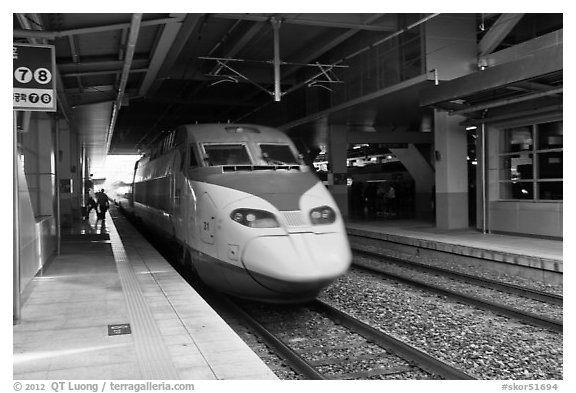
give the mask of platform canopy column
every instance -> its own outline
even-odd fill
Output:
[[[444,112],[436,111],[435,116],[435,156],[436,206],[436,227],[446,229],[452,229],[467,228],[469,224],[468,215],[468,191],[467,186],[468,182],[467,163],[467,137],[465,128],[459,124],[463,119],[459,116],[451,116]]]
[[[347,135],[348,127],[341,125],[331,125],[329,129],[329,135],[327,148],[328,152],[329,171],[328,176],[328,187],[338,206],[343,216],[348,217],[348,201],[347,178],[347,167],[346,163],[347,155]]]
[[[429,220],[433,219],[431,203],[433,196],[432,192],[434,187],[434,169],[414,144],[408,144],[406,148],[390,148],[390,152],[394,154],[410,174],[414,180],[415,192],[414,199],[415,218],[422,220]]]
[[[434,131],[435,137],[436,227],[447,229],[468,228],[467,161],[467,138],[465,129],[457,124],[465,119],[460,116],[450,116],[445,112],[437,111],[434,116]],[[426,23],[425,28],[426,66],[428,70],[434,70],[441,85],[445,82],[477,71],[477,27],[475,14],[443,14]]]

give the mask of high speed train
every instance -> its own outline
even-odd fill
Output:
[[[180,250],[182,264],[196,273],[203,282],[217,290],[239,297],[265,302],[285,303],[304,302],[315,298],[319,292],[349,268],[352,257],[341,214],[330,193],[305,163],[292,142],[283,132],[269,127],[246,124],[203,124],[181,126],[166,135],[136,163],[131,198],[128,209],[140,221],[173,240]]]

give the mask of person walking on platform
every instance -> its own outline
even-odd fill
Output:
[[[95,193],[93,188],[89,188],[87,192],[86,200],[87,206],[86,205],[85,219],[88,220],[90,215],[91,210],[93,209],[97,211],[97,202]]]
[[[389,185],[389,187],[385,194],[387,210],[386,213],[387,216],[396,216],[397,212],[397,201],[395,188],[391,185]]]
[[[97,207],[96,212],[97,210],[97,220],[101,220],[104,221],[105,219],[105,214],[106,212],[109,208],[109,199],[107,195],[105,194],[104,189],[101,189],[100,192],[96,193]]]

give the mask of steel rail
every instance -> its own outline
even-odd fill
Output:
[[[408,344],[372,327],[337,309],[319,300],[315,300],[308,305],[311,309],[315,309],[351,331],[404,359],[415,364],[418,368],[442,377],[446,379],[463,380],[472,380],[476,378]],[[338,376],[326,376],[317,371],[312,365],[269,331],[249,314],[231,300],[226,298],[223,303],[230,308],[270,346],[280,354],[295,370],[309,379],[321,380],[338,378]]]
[[[379,254],[379,253],[352,247],[354,253],[363,254],[382,259],[386,259],[390,260],[394,263],[401,264],[413,269],[428,272],[432,272],[459,279],[467,282],[472,283],[485,287],[502,291],[555,305],[563,305],[563,296],[544,292],[512,284],[459,272],[444,268],[405,260],[401,258]]]
[[[311,304],[321,312],[328,315],[339,323],[369,340],[384,348],[389,350],[406,360],[414,363],[420,368],[449,380],[472,380],[478,379],[412,346],[364,323],[324,302],[317,299]]]
[[[384,277],[408,284],[412,286],[430,291],[444,296],[448,296],[463,302],[477,307],[486,310],[508,317],[514,318],[520,321],[529,323],[535,326],[542,327],[558,332],[563,332],[563,322],[516,309],[472,296],[450,290],[418,280],[387,272],[382,269],[375,267],[361,265],[357,264],[356,266],[361,269],[376,272]]]
[[[325,380],[328,379],[314,368],[305,360],[293,350],[269,331],[245,310],[226,295],[209,289],[206,285],[195,277],[188,275],[185,279],[200,295],[219,314],[221,309],[225,309],[231,312],[238,318],[271,348],[296,372],[311,380]]]
[[[338,323],[355,333],[404,359],[409,362],[413,362],[418,367],[424,370],[448,379],[477,379],[472,376],[401,341],[365,324],[342,312],[316,299],[310,306],[331,317]],[[294,370],[310,380],[324,380],[338,378],[324,375],[315,369],[315,367],[273,334],[240,306],[227,296],[210,290],[202,283],[189,276],[185,278],[208,303],[218,311],[218,306],[227,308],[268,345]],[[364,375],[363,371],[353,374]]]
[[[239,306],[225,296],[218,296],[218,301],[231,309],[260,337],[265,341],[265,343],[279,353],[282,358],[296,371],[304,376],[308,379],[315,380],[323,380],[328,379],[320,373],[298,354],[257,321],[248,313]]]
[[[307,306],[316,310],[355,333],[409,362],[414,363],[418,368],[447,379],[456,380],[472,380],[476,378],[406,343],[368,325],[345,313],[319,300],[315,300]],[[309,379],[318,380],[334,379],[338,377],[324,375],[316,370],[312,365],[273,334],[240,306],[226,296],[218,296],[217,301],[231,309],[258,335],[271,347],[275,349],[293,369]],[[210,297],[214,300],[213,293]]]

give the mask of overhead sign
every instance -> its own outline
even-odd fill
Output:
[[[38,45],[13,43],[13,110],[43,111],[52,112],[56,111],[55,55],[55,49],[53,45]]]

